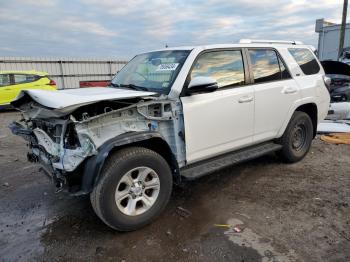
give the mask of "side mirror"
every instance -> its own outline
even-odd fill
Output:
[[[193,94],[191,93],[208,92],[212,92],[218,89],[218,85],[215,79],[214,79],[210,77],[198,76],[199,77],[194,77],[191,81],[188,86],[188,93]]]

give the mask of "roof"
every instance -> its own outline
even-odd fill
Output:
[[[9,71],[0,71],[0,74],[32,74],[42,76],[47,76],[48,74],[47,72],[43,72],[34,70],[13,70]]]
[[[185,50],[201,49],[204,50],[208,49],[227,48],[234,48],[255,47],[295,47],[293,48],[300,47],[304,47],[308,48],[312,47],[310,45],[300,44],[279,43],[240,43],[232,44],[234,43],[230,44],[216,44],[204,45],[190,46],[186,46],[170,47],[156,50],[152,50],[154,51]]]

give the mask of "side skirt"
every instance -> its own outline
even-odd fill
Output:
[[[180,174],[187,179],[191,180],[214,172],[224,168],[228,166],[254,159],[272,152],[279,151],[282,147],[281,145],[271,142],[267,142],[265,143],[259,144],[236,151],[224,154],[225,155],[218,156],[208,160],[204,160],[185,167],[180,170]]]

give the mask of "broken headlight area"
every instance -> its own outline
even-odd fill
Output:
[[[137,133],[157,133],[168,145],[179,164],[184,164],[184,139],[178,134],[183,133],[183,124],[181,104],[175,101],[156,99],[144,99],[136,98],[117,101],[102,101],[79,107],[66,114],[62,113],[67,109],[49,109],[36,104],[35,108],[32,103],[22,105],[23,118],[20,123],[13,123],[10,127],[13,133],[27,139],[29,148],[28,161],[39,162],[44,166],[44,170],[52,176],[56,184],[60,187],[67,185],[68,191],[74,193],[82,190],[89,169],[88,164],[90,160],[95,161],[100,155],[103,148],[123,135],[124,143],[137,143],[142,138],[128,139],[128,136]]]
[[[97,152],[93,143],[90,138],[83,134],[79,136],[75,130],[73,121],[69,119],[35,119],[27,120],[23,119],[19,122],[13,122],[9,127],[13,134],[23,137],[28,143],[29,151],[27,155],[28,161],[33,162],[38,162],[43,166],[43,170],[52,177],[57,187],[61,187],[68,183],[67,176],[75,173],[79,173],[79,165],[88,157],[93,155]]]

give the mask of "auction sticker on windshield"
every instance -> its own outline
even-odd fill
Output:
[[[157,69],[156,71],[174,71],[177,67],[180,64],[178,63],[170,63],[166,64],[160,64]]]

